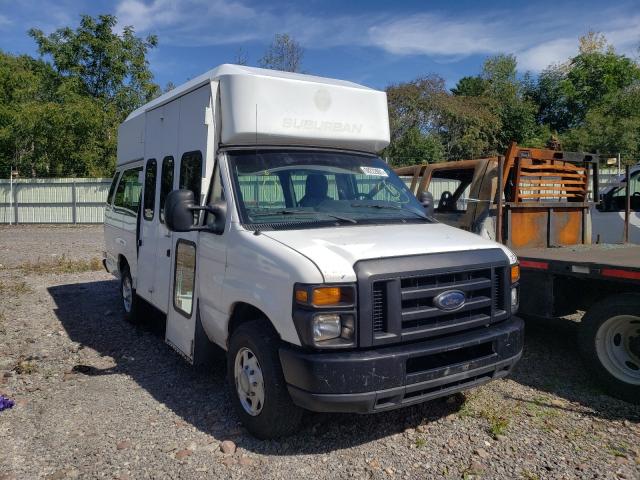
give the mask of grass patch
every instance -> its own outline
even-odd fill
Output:
[[[625,457],[631,453],[630,446],[625,442],[621,442],[617,444],[609,443],[605,449],[612,455],[616,457]]]
[[[26,282],[22,281],[9,283],[0,281],[0,295],[4,296],[9,295],[16,296],[34,292],[33,290]]]
[[[17,267],[23,274],[35,274],[39,275],[48,274],[59,274],[78,273],[101,270],[103,267],[101,260],[96,257],[88,260],[82,259],[70,259],[63,255],[52,262],[42,262],[39,260],[36,262],[29,262]]]
[[[487,419],[489,422],[489,430],[491,434],[494,438],[504,434],[509,426],[510,422],[509,419],[501,415],[490,414],[492,415]]]
[[[19,374],[32,374],[37,372],[38,368],[35,362],[29,361],[20,361],[14,368],[15,372]]]
[[[425,438],[420,437],[416,439],[415,444],[417,448],[422,448],[426,446],[427,442]]]

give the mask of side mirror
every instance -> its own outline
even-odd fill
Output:
[[[425,211],[425,214],[429,217],[433,217],[434,213],[434,201],[432,193],[427,191],[423,191],[419,197],[419,201],[422,205]]]
[[[224,231],[225,225],[226,224],[227,208],[226,202],[222,201],[214,203],[212,206],[206,208],[207,212],[213,215],[214,218],[212,223],[207,222],[207,230],[215,234],[221,235]]]
[[[194,195],[191,190],[183,189],[171,191],[167,196],[165,203],[165,222],[168,229],[177,232],[200,231],[208,231],[217,234],[223,234],[226,221],[226,202],[219,202],[211,206],[199,206],[195,205]],[[205,211],[214,216],[214,221],[203,227],[194,225],[194,212]]]
[[[177,232],[186,232],[194,229],[194,218],[193,211],[195,204],[193,191],[185,189],[172,190],[167,196],[165,203],[165,222],[169,230]]]

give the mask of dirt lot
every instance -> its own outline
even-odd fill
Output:
[[[232,412],[224,372],[224,357],[211,372],[192,369],[163,342],[161,322],[153,318],[138,328],[121,321],[117,282],[92,260],[102,255],[102,236],[100,227],[0,227],[0,392],[16,401],[16,407],[0,412],[0,479],[137,478],[410,478],[640,478],[640,408],[604,395],[582,368],[574,345],[575,323],[568,321],[528,326],[525,354],[512,376],[452,398],[394,412],[369,416],[307,414],[301,433],[281,441],[259,442],[248,435]],[[231,439],[237,446],[235,453],[221,453],[220,442]]]

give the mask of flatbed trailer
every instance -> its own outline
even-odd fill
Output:
[[[557,318],[580,311],[585,311],[578,332],[578,342],[581,353],[588,366],[599,376],[609,393],[637,404],[640,399],[640,245],[622,244],[593,244],[546,248],[528,248],[516,250],[522,271],[520,312],[529,317]]]
[[[500,241],[513,249],[520,261],[519,314],[527,319],[556,318],[583,312],[578,331],[578,345],[587,367],[599,377],[607,393],[633,403],[640,403],[640,245],[627,244],[591,244],[591,212],[595,205],[588,197],[588,183],[593,180],[593,191],[598,192],[597,168],[590,173],[591,155],[522,148],[512,144],[505,157],[461,161],[399,168],[395,173],[412,177],[410,190],[426,205],[434,205],[429,189],[434,180],[460,182],[454,192],[443,192],[433,215],[439,221]],[[627,185],[627,207],[631,200]]]

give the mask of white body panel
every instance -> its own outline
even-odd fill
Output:
[[[458,251],[463,251],[493,248],[502,248],[507,255],[514,255],[505,247],[484,239],[477,235],[462,231],[443,224],[410,224],[408,225],[387,225],[315,229],[310,230],[270,231],[263,234],[302,254],[315,264],[322,273],[325,282],[353,282],[357,279],[352,266],[359,260]]]

